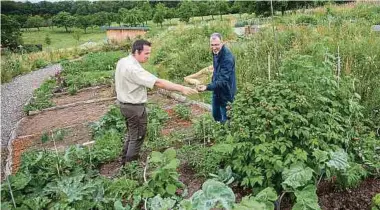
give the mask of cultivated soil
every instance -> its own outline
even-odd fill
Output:
[[[62,151],[70,145],[82,144],[86,142],[92,141],[91,134],[90,124],[100,119],[110,108],[110,106],[115,104],[112,93],[111,88],[102,87],[82,91],[75,95],[63,94],[53,97],[52,101],[58,106],[66,105],[66,107],[58,109],[43,110],[36,114],[22,118],[16,130],[16,137],[12,142],[12,173],[16,172],[19,166],[23,152],[33,149],[55,149]],[[63,139],[56,139],[56,146],[50,137],[59,130],[63,133]],[[46,136],[50,138],[46,141]],[[98,100],[108,99],[103,101]],[[44,138],[46,142],[43,143]],[[2,156],[2,159],[6,157]]]
[[[41,148],[54,149],[53,141],[42,143],[41,138],[44,133],[50,133],[60,129],[65,132],[63,140],[55,142],[59,151],[73,144],[81,144],[92,140],[89,124],[100,119],[109,109],[111,105],[115,104],[115,100],[105,101],[78,105],[61,109],[46,111],[30,116],[23,118],[17,131],[17,138],[12,142],[13,150],[13,172],[15,172],[20,163],[21,154],[28,149]],[[323,181],[318,187],[317,192],[321,208],[328,210],[361,210],[370,209],[372,198],[378,193],[380,193],[380,179],[369,178],[361,183],[357,188],[341,190],[331,182]],[[192,126],[192,120],[184,120],[175,115],[173,109],[179,102],[162,95],[153,92],[148,94],[149,102],[157,104],[167,112],[170,118],[167,123],[163,126],[162,135],[169,135],[174,132],[183,131],[185,132],[190,130]],[[110,98],[114,96],[109,87],[102,87],[79,92],[77,95],[72,96],[67,94],[63,94],[53,98],[53,102],[59,106],[85,101],[106,98]],[[188,188],[188,197],[201,188],[205,179],[197,177],[195,171],[186,163],[181,163],[178,170],[180,174],[179,180],[185,184]],[[101,166],[100,171],[102,175],[110,178],[116,176],[121,167],[119,160],[114,160]],[[243,197],[252,193],[252,190],[236,186],[232,187],[238,202]],[[195,105],[190,105],[193,119],[207,112]],[[284,196],[281,205],[281,209],[291,209],[293,201],[289,196]],[[143,154],[141,160],[141,165],[145,161],[147,154]]]

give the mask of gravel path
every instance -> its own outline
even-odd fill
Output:
[[[41,85],[49,76],[53,75],[58,71],[62,69],[61,64],[55,64],[39,70],[31,72],[31,73],[14,78],[11,82],[1,85],[1,147],[7,146],[10,136],[11,132],[14,128],[17,122],[25,115],[23,111],[23,107],[28,100],[32,97],[33,91]]]

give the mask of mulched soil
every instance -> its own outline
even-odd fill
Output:
[[[202,188],[202,185],[205,180],[206,179],[196,177],[196,172],[186,163],[182,163],[184,164],[181,164],[178,170],[178,171],[180,175],[179,179],[182,183],[186,185],[188,189],[188,195],[184,198],[190,198],[194,193]]]
[[[109,87],[99,87],[101,88],[94,89],[90,89],[85,91],[79,92],[78,93],[74,95],[70,95],[68,94],[55,96],[52,100],[53,103],[57,106],[73,103],[80,101],[84,101],[102,98],[110,98],[114,96],[115,96],[111,88]]]
[[[99,120],[109,109],[110,105],[116,104],[114,99],[106,101],[77,105],[55,110],[43,111],[35,115],[25,117],[21,120],[16,132],[17,136],[12,142],[12,173],[15,173],[20,165],[22,153],[28,150],[45,148],[46,149],[55,149],[53,141],[42,143],[41,138],[44,133],[50,134],[58,129],[64,131],[63,140],[56,142],[57,151],[63,151],[67,146],[84,143],[92,140],[89,123]],[[106,98],[112,97],[112,92],[110,87],[104,88],[92,89],[81,92],[76,95],[61,95],[52,99],[55,102],[59,105],[67,104],[95,99]],[[2,153],[2,162],[6,158],[5,153]]]
[[[380,193],[380,179],[368,178],[361,183],[358,187],[350,189],[341,189],[333,183],[326,181],[322,181],[319,185],[317,191],[318,198],[321,209],[326,210],[371,210],[372,198],[378,193]],[[289,196],[284,196],[284,197],[281,203],[281,210],[291,210],[292,202]]]
[[[364,181],[356,188],[350,189],[340,190],[331,183],[327,182],[328,181],[323,182],[319,185],[317,193],[319,198],[319,203],[322,209],[331,210],[343,210],[347,209],[352,210],[362,210],[371,209],[371,205],[372,199],[377,193],[380,193],[380,179],[369,178]]]
[[[56,110],[44,111],[36,115],[28,116],[23,118],[17,131],[17,136],[29,135],[42,132],[77,124],[88,122],[93,122],[99,120],[109,109],[109,105],[115,104],[115,100],[109,100],[111,101],[106,101],[88,104],[83,104],[71,107]]]
[[[103,176],[110,178],[114,177],[119,172],[122,167],[121,163],[118,159],[110,162],[106,163],[100,166],[99,173]]]
[[[178,118],[175,113],[173,109],[167,109],[166,111],[168,114],[170,118],[165,124],[164,127],[161,132],[163,136],[164,135],[168,135],[172,132],[183,128],[189,128],[191,125],[191,121]]]
[[[192,106],[191,104],[191,112],[192,116],[193,116],[197,117],[206,113],[208,112],[203,109],[193,104]]]
[[[149,92],[148,95],[148,103],[156,104],[160,107],[165,110],[168,109],[173,108],[178,102],[172,99],[167,96],[162,95],[155,92]]]
[[[245,196],[247,196],[253,193],[252,189],[242,187],[238,185],[234,186],[231,187],[231,188],[233,191],[236,197],[236,202],[241,202],[242,198]]]
[[[82,124],[78,124],[71,126],[62,129],[63,135],[63,139],[61,140],[57,140],[56,142],[56,146],[58,151],[64,151],[64,150],[67,146],[72,145],[83,144],[83,143],[92,141],[92,135],[90,126],[87,122]],[[39,145],[34,146],[34,148],[41,148],[41,146],[45,148],[54,148],[54,143],[53,141],[49,141],[49,142]]]
[[[21,163],[21,157],[24,152],[28,150],[39,149],[46,149],[55,150],[54,143],[51,139],[47,142],[43,143],[41,139],[43,133],[36,133],[31,135],[21,136],[17,138],[12,141],[12,149],[13,147],[12,156],[12,173],[16,173]],[[89,125],[86,123],[78,124],[67,127],[61,128],[60,129],[63,133],[63,139],[56,140],[56,147],[58,151],[63,151],[69,145],[82,144],[86,142],[92,141],[92,137]],[[51,130],[46,133],[50,139],[52,132]]]
[[[191,120],[186,120],[182,119],[177,116],[172,108],[165,109],[168,114],[170,118],[170,120],[165,124],[163,129],[162,130],[162,135],[169,135],[171,132],[185,129],[190,128],[192,124]],[[207,112],[203,109],[202,109],[195,105],[192,105],[190,106],[191,110],[191,114],[192,118],[194,118],[203,114]]]

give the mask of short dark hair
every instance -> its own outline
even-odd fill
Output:
[[[141,40],[137,40],[133,43],[132,48],[132,54],[133,54],[137,51],[140,55],[141,51],[143,51],[143,46],[145,45],[150,47],[151,45],[152,44],[148,41],[140,39]]]

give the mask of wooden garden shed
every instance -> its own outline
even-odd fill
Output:
[[[106,28],[106,32],[108,40],[111,40],[117,42],[121,42],[127,38],[132,39],[140,35],[141,36],[143,36],[148,30],[148,28],[146,27],[127,27],[121,26],[123,27],[108,27]]]

